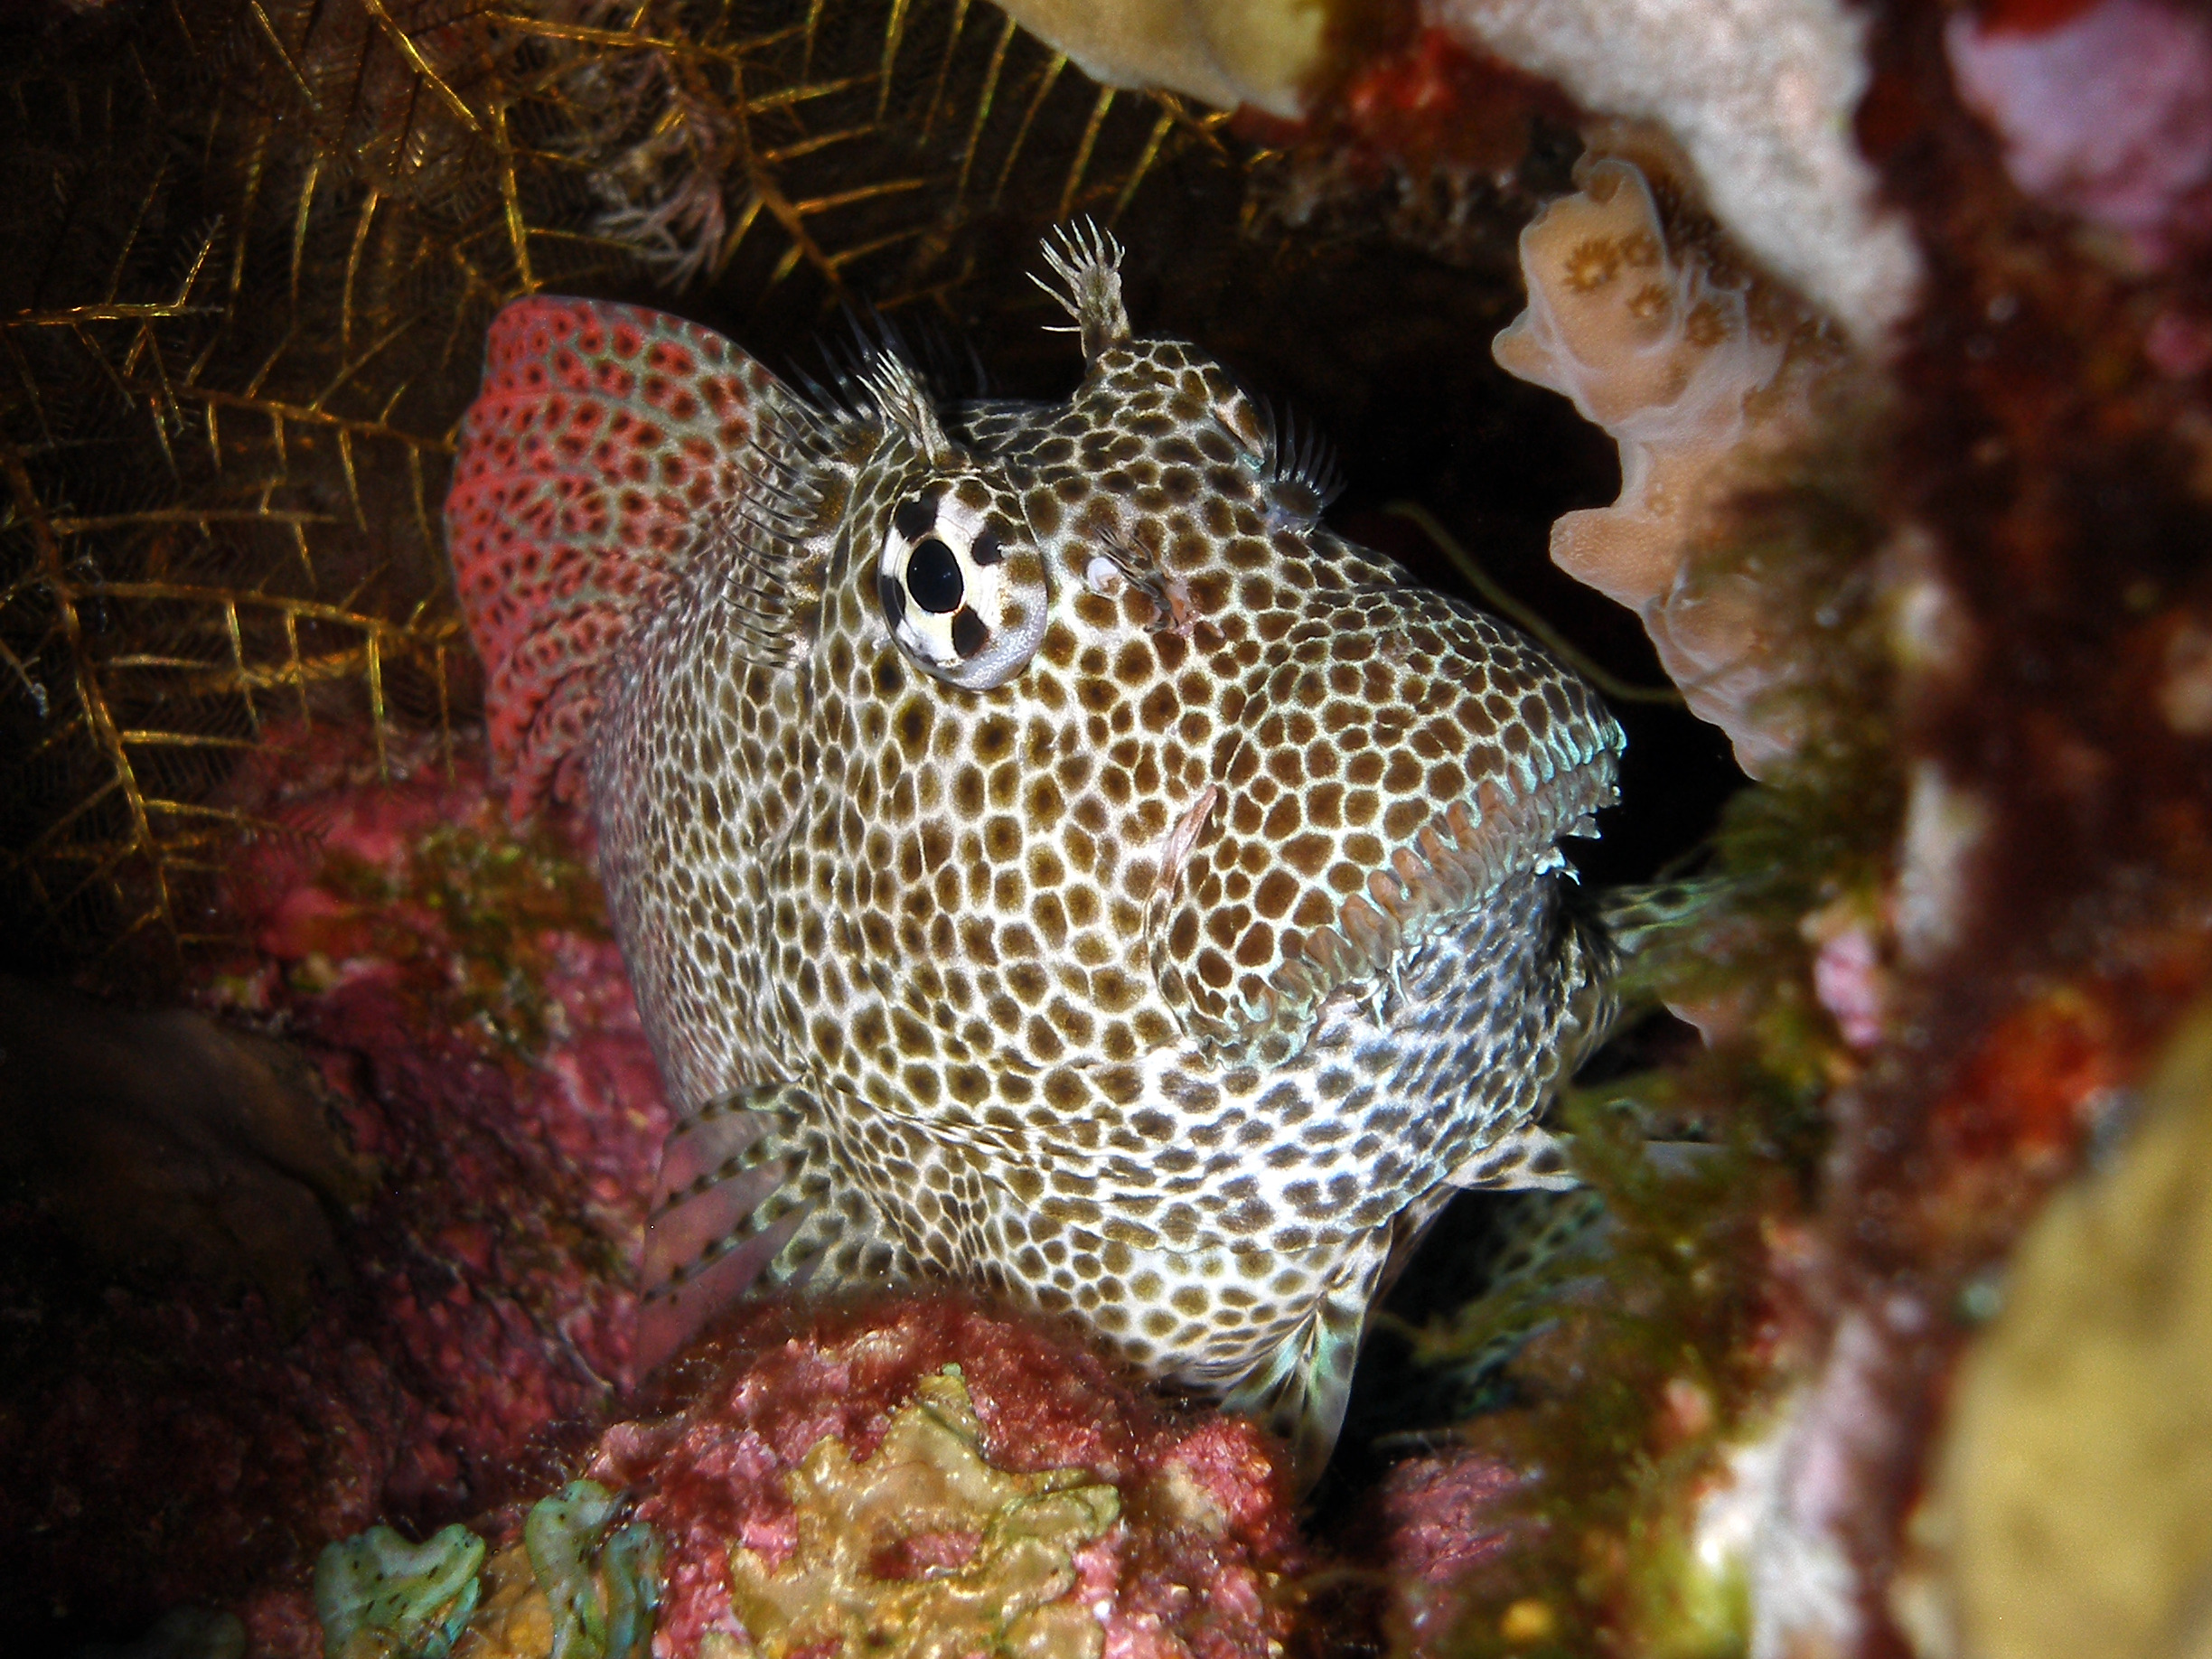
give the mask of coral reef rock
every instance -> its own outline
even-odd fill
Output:
[[[345,1146],[312,1067],[285,1044],[180,1008],[139,1012],[52,987],[0,975],[0,1172],[41,1196],[46,1213],[105,1266],[143,1279],[182,1276],[257,1288],[286,1324],[298,1325],[308,1314],[314,1274],[336,1269],[339,1249],[327,1214],[366,1199],[374,1173]]]
[[[1285,1470],[1279,1454],[1248,1421],[1209,1414],[1178,1420],[1141,1400],[1102,1362],[1030,1324],[993,1317],[954,1297],[909,1294],[863,1304],[747,1306],[674,1367],[668,1415],[611,1427],[588,1463],[589,1479],[635,1496],[634,1515],[665,1547],[666,1585],[654,1651],[670,1659],[867,1652],[938,1659],[973,1654],[1176,1659],[1258,1659],[1289,1635],[1289,1598],[1277,1587],[1297,1563]]]
[[[1873,172],[1852,145],[1851,117],[1868,80],[1861,19],[1840,0],[1424,0],[1424,15],[1523,70],[1553,81],[1587,108],[1604,116],[1657,122],[1686,152],[1707,201],[1747,250],[1832,314],[1863,348],[1877,349],[1913,305],[1920,271],[1918,254],[1901,219],[1878,210]]]
[[[1789,299],[1743,269],[1708,223],[1681,202],[1661,163],[1590,155],[1577,169],[1578,192],[1551,203],[1523,232],[1520,248],[1529,307],[1495,340],[1494,356],[1512,374],[1562,393],[1619,444],[1622,485],[1612,507],[1566,513],[1552,526],[1551,558],[1567,573],[1636,612],[1693,712],[1727,731],[1744,770],[1757,777],[1796,746],[1795,716],[1783,697],[1792,644],[1768,610],[1757,570],[1723,568],[1710,556],[1730,493],[1813,429],[1814,393],[1842,353]]]
[[[245,1625],[234,1615],[187,1607],[175,1608],[164,1615],[140,1640],[127,1644],[86,1644],[76,1659],[248,1659],[248,1635]]]
[[[1274,1590],[1292,1538],[1281,1468],[1249,1426],[1214,1417],[1176,1426],[1138,1401],[1096,1360],[953,1300],[904,1298],[863,1314],[759,1308],[721,1355],[688,1362],[708,1382],[689,1408],[669,1420],[610,1429],[591,1464],[622,1488],[578,1478],[529,1508],[521,1539],[489,1558],[479,1532],[457,1524],[415,1546],[383,1526],[328,1546],[316,1569],[315,1600],[327,1659],[776,1659],[869,1654],[887,1659],[1239,1659],[1279,1653],[1289,1623]],[[925,1366],[952,1349],[970,1354],[981,1394],[957,1361]],[[511,1510],[487,1517],[485,1534],[512,1531]]]
[[[629,1262],[665,1121],[656,1076],[592,882],[557,821],[518,841],[486,796],[478,750],[394,739],[380,769],[367,733],[322,725],[274,744],[232,780],[230,800],[264,829],[232,879],[257,944],[202,991],[212,1012],[127,1013],[57,992],[0,987],[9,1128],[0,1144],[0,1534],[22,1542],[0,1584],[0,1626],[22,1634],[26,1649],[142,1633],[167,1608],[211,1606],[243,1617],[253,1653],[305,1654],[315,1638],[304,1584],[323,1546],[381,1521],[419,1537],[531,1480],[547,1436],[600,1417],[629,1364],[635,1302]]]

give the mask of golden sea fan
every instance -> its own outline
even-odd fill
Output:
[[[128,939],[137,970],[223,940],[220,872],[248,819],[220,805],[220,784],[240,754],[305,720],[365,721],[380,751],[397,730],[447,728],[472,710],[475,669],[453,613],[437,522],[455,424],[474,384],[488,318],[510,298],[543,288],[638,294],[680,289],[771,341],[796,341],[837,304],[940,305],[976,271],[980,220],[1023,238],[1073,211],[1113,217],[1174,151],[1226,161],[1213,127],[1173,102],[1100,89],[992,8],[961,0],[721,5],[553,0],[485,8],[437,0],[180,0],[18,23],[0,112],[0,184],[16,209],[0,260],[0,927],[21,966],[104,958]]]

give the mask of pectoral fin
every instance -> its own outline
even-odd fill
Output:
[[[680,1350],[702,1326],[755,1286],[811,1211],[798,1195],[798,1176],[804,1159],[792,1133],[810,1102],[788,1085],[772,1084],[719,1100],[672,1133],[664,1148],[654,1208],[647,1219],[640,1280],[642,1293],[635,1357],[640,1376],[651,1372]]]

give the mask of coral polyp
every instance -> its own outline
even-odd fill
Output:
[[[1563,393],[1620,445],[1621,492],[1613,507],[1565,513],[1551,529],[1551,558],[1569,575],[1636,611],[1692,712],[1727,730],[1744,771],[1760,777],[1795,752],[1803,732],[1790,690],[1795,668],[1787,623],[1757,571],[1731,567],[1713,554],[1730,540],[1732,501],[1820,429],[1814,398],[1846,354],[1800,305],[1738,256],[1667,168],[1664,147],[1624,133],[1621,155],[1592,152],[1577,167],[1578,192],[1542,209],[1519,239],[1529,307],[1495,339],[1493,352],[1509,372]]]

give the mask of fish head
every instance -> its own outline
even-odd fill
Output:
[[[858,467],[825,585],[811,699],[822,747],[848,758],[822,785],[852,827],[827,842],[868,966],[919,1024],[1028,1065],[1122,1063],[1172,1049],[1206,1065],[1296,1063],[1333,997],[1370,983],[1519,873],[1559,866],[1557,844],[1611,801],[1620,732],[1585,682],[1521,634],[1330,531],[1321,521],[1336,482],[1321,450],[1247,395],[1223,366],[1188,342],[1133,336],[1103,241],[1064,246],[1058,265],[1088,352],[1084,380],[1064,406],[934,408],[896,365],[879,372],[879,436]]]

